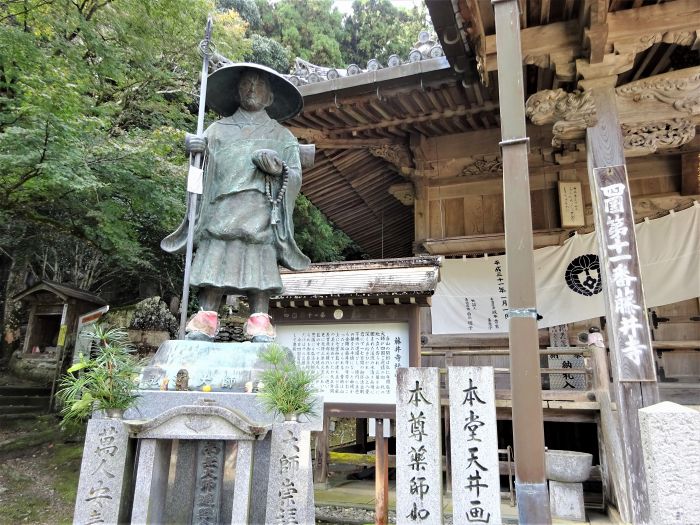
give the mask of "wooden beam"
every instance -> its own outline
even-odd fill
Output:
[[[700,194],[700,152],[693,152],[691,153],[686,153],[681,155],[681,195],[695,195]]]
[[[405,142],[400,139],[395,140],[388,138],[369,139],[355,138],[350,139],[336,138],[329,137],[326,132],[309,128],[289,127],[288,129],[300,140],[315,144],[317,149],[366,149],[370,147],[377,146],[398,144],[402,144]]]
[[[700,17],[700,3],[695,0],[676,0],[671,2],[612,12],[607,15],[606,23],[608,28],[607,36],[604,40],[596,41],[598,47],[602,41],[606,48],[617,42],[633,42],[650,35],[671,33],[697,30]],[[582,56],[579,22],[574,20],[565,22],[558,22],[544,26],[536,26],[522,29],[521,33],[522,51],[524,62],[533,57],[547,57],[553,54],[567,54],[573,57]],[[486,61],[487,71],[497,71],[496,40],[495,35],[488,35],[485,39]],[[594,39],[600,39],[599,35],[593,34]]]
[[[354,134],[369,130],[375,130],[406,125],[410,125],[414,126],[421,123],[428,123],[448,118],[459,117],[469,115],[476,115],[480,113],[493,111],[498,108],[498,104],[486,101],[482,106],[467,107],[463,105],[458,106],[456,110],[447,109],[443,111],[436,111],[428,114],[388,120],[351,127],[328,130],[331,136]]]

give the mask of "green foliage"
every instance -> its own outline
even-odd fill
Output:
[[[353,241],[343,232],[335,228],[318,209],[304,196],[300,194],[296,200],[294,215],[295,239],[300,249],[314,262],[324,262],[342,260],[345,253],[353,247]]]
[[[262,19],[262,24],[260,33],[276,40],[289,49],[292,57],[299,57],[320,65],[340,67],[344,66],[340,45],[343,38],[342,15],[333,5],[333,0],[308,0],[301,2],[297,0],[280,0],[274,3],[267,0],[257,0],[259,9]]]
[[[261,376],[262,386],[258,394],[262,400],[263,404],[268,411],[286,416],[293,415],[311,415],[315,413],[313,402],[313,397],[316,391],[313,385],[317,377],[314,373],[299,368],[282,347],[276,344],[270,344],[264,352],[260,354],[260,358],[272,367],[263,371]]]
[[[135,392],[136,378],[143,364],[133,355],[134,351],[128,341],[126,330],[114,328],[107,328],[100,324],[96,324],[92,332],[87,334],[96,340],[97,348],[95,357],[81,355],[79,362],[68,369],[67,374],[62,377],[57,397],[63,403],[62,416],[67,422],[84,420],[89,417],[94,409],[126,409],[133,406],[138,396]]]
[[[369,59],[376,58],[385,65],[390,54],[397,54],[405,60],[420,31],[426,28],[427,13],[424,5],[420,8],[414,7],[411,11],[395,7],[389,0],[354,0],[352,14],[344,20],[345,33],[342,45],[343,54],[348,63],[354,63],[364,67]]]
[[[28,267],[40,277],[59,279],[95,291],[119,274],[126,283],[131,276],[151,277],[165,289],[179,289],[180,260],[161,252],[157,242],[175,226],[184,212],[184,182],[187,164],[182,146],[183,130],[195,128],[191,105],[201,63],[197,51],[206,16],[213,6],[208,0],[171,0],[157,3],[129,0],[119,2],[16,0],[0,4],[0,158],[0,249],[12,255],[17,270]],[[243,38],[246,24],[235,14],[224,19],[216,29],[226,55],[238,60],[249,47]],[[85,262],[98,260],[98,270],[72,265],[76,252]],[[47,257],[54,269],[47,271]]]
[[[247,22],[251,30],[257,30],[260,28],[262,21],[260,11],[258,6],[254,0],[216,0],[216,8],[223,11],[230,10],[234,10]]]
[[[265,65],[281,73],[288,74],[290,69],[290,63],[287,51],[281,44],[276,41],[266,37],[255,34],[251,37],[252,44],[250,53],[245,56],[245,60],[247,61]]]

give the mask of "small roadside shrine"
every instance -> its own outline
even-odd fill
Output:
[[[72,346],[78,330],[79,318],[85,314],[102,308],[107,304],[103,299],[86,291],[68,285],[46,280],[43,280],[14,296],[13,300],[22,302],[29,307],[29,317],[21,349],[15,352],[12,359],[11,366],[19,375],[49,381],[54,380],[56,365],[61,361],[63,349]]]

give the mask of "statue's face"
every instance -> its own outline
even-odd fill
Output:
[[[239,87],[240,106],[247,111],[258,111],[268,106],[272,103],[272,93],[269,84],[265,75],[256,71],[247,71],[242,74]]]

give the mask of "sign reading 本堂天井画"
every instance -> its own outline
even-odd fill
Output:
[[[339,323],[287,325],[281,324],[277,326],[277,343],[291,350],[299,367],[318,373],[316,386],[325,403],[353,403],[394,404],[396,397],[396,368],[409,366],[409,328],[406,322],[378,323],[344,324]]]
[[[494,524],[501,524],[499,463],[495,400],[494,371],[493,367],[448,367],[450,411],[450,437],[452,446],[452,482],[453,524],[464,525],[471,523]]]
[[[647,306],[658,306],[694,298],[700,296],[700,203],[690,208],[633,226],[630,208],[629,223],[622,227],[620,213],[607,212],[603,220],[606,225],[606,250],[611,257],[623,257],[632,254],[623,243],[632,231],[636,231],[639,270],[642,275]],[[431,314],[433,334],[462,333],[508,333],[508,288],[505,256],[491,256],[487,258],[449,259],[442,262],[441,277],[432,300]],[[534,250],[535,278],[538,312],[542,317],[537,326],[544,328],[605,316],[600,258],[596,232],[583,235],[574,235],[561,245]],[[598,199],[610,199],[610,204],[617,199],[615,182],[602,185],[609,196],[601,192]],[[635,283],[639,288],[633,298],[640,305],[641,283]],[[625,285],[613,292],[624,294],[630,287]],[[615,282],[624,283],[615,275]],[[616,265],[623,269],[620,259]]]

